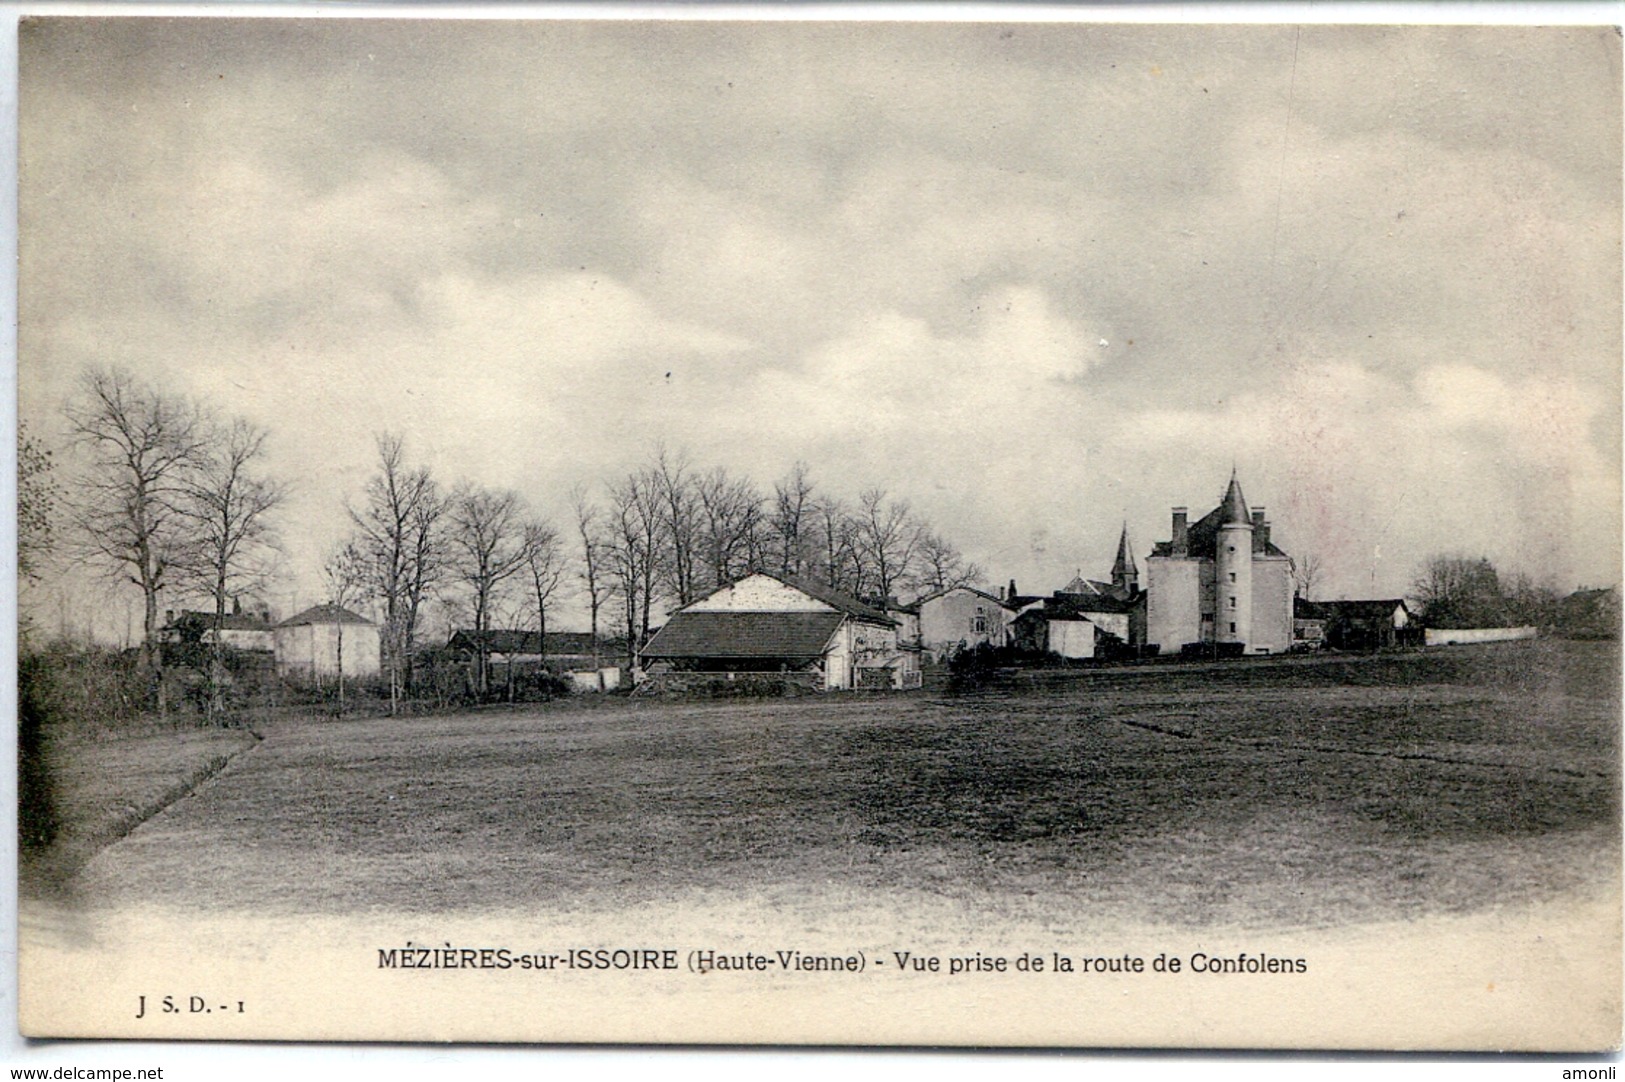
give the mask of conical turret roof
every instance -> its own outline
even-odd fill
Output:
[[[1234,470],[1221,507],[1220,525],[1251,525],[1251,517]]]

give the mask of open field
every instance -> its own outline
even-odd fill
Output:
[[[669,902],[687,896],[763,892],[792,904],[800,891],[900,892],[997,916],[1064,922],[1078,912],[1180,926],[1318,927],[1479,910],[1614,885],[1619,877],[1619,664],[1616,644],[1533,642],[1339,661],[1156,667],[1036,676],[978,692],[687,705],[630,702],[594,708],[343,722],[284,721],[212,779],[100,853],[73,883],[84,904],[277,913],[477,913],[531,907],[584,912]]]

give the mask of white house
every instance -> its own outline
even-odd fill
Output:
[[[335,605],[325,604],[312,607],[276,625],[273,630],[277,668],[283,675],[319,678],[337,675],[341,670],[346,677],[359,678],[374,676],[380,671],[380,638],[378,626],[361,616]]]
[[[935,661],[941,661],[959,651],[983,645],[1004,646],[1008,641],[1008,626],[1016,613],[997,597],[969,586],[956,586],[925,595],[916,602],[919,613],[919,635],[922,648]]]

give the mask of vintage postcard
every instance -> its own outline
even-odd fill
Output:
[[[33,1038],[1603,1052],[1620,1045],[1621,36],[1613,26],[1097,25],[1048,11],[1018,19],[26,17],[19,24],[18,638],[19,1028]]]

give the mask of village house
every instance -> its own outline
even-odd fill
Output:
[[[901,688],[909,684],[908,653],[899,647],[897,621],[882,611],[829,588],[757,571],[675,611],[639,653],[644,680],[656,686],[678,686],[685,675],[704,674],[729,678],[769,675],[818,691],[858,688]]]
[[[1558,603],[1555,619],[1558,632],[1567,637],[1581,639],[1617,639],[1620,634],[1620,597],[1618,588],[1583,588],[1568,595]]]
[[[1105,596],[1080,596],[1058,592],[1041,605],[1032,607],[1018,615],[1011,625],[1012,644],[1026,652],[1049,653],[1066,659],[1090,659],[1120,652],[1132,643],[1131,625],[1136,602]]]
[[[973,587],[961,585],[940,590],[921,597],[915,604],[918,610],[919,638],[922,651],[934,662],[940,663],[965,650],[986,645],[998,647],[1008,644],[1008,626],[1016,613],[1001,599]]]
[[[342,674],[350,679],[376,676],[380,670],[380,638],[377,624],[338,605],[323,604],[309,608],[275,625],[274,638],[277,669],[283,676],[317,680]]]
[[[166,611],[166,623],[159,631],[160,642],[166,647],[180,647],[192,645],[213,646],[217,639],[226,646],[243,651],[272,651],[274,647],[274,628],[267,609],[258,606],[245,613],[240,603],[234,601],[232,611],[217,618],[215,612],[195,610]]]
[[[1025,651],[1047,653],[1070,659],[1089,659],[1140,647],[1145,638],[1145,595],[1139,588],[1139,572],[1131,552],[1126,525],[1120,535],[1117,554],[1109,581],[1087,579],[1079,573],[1067,586],[1045,599],[1023,605],[1011,624],[1012,643]]]
[[[1222,654],[1286,653],[1294,643],[1294,594],[1291,559],[1272,543],[1264,507],[1250,513],[1234,472],[1220,506],[1194,523],[1188,523],[1186,507],[1173,508],[1171,538],[1155,545],[1146,567],[1146,642],[1165,654],[1189,649],[1211,648]]]

